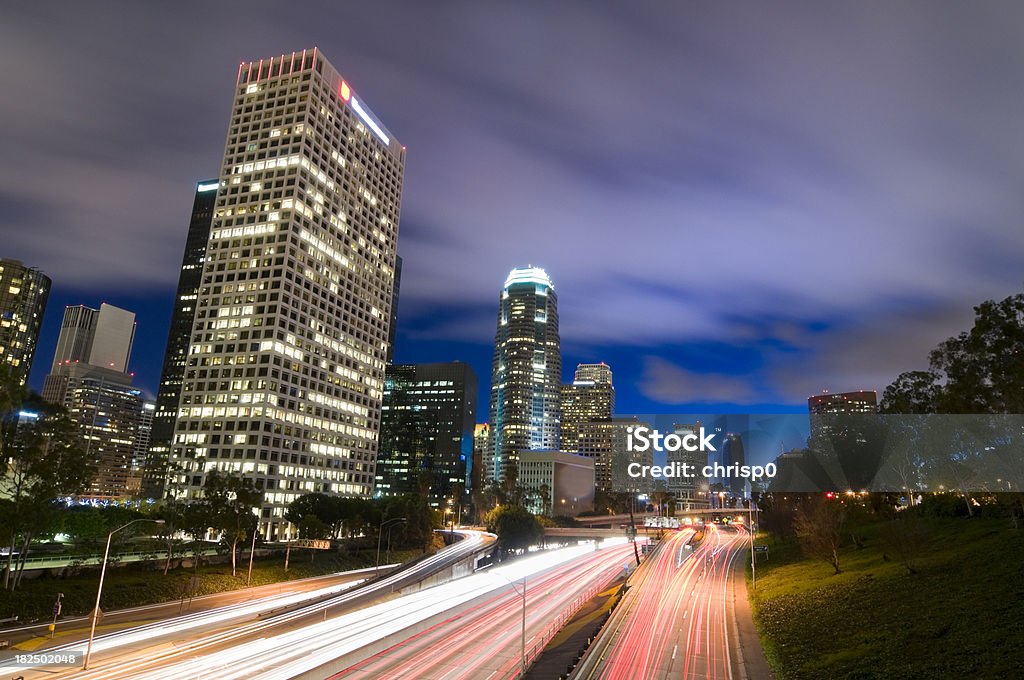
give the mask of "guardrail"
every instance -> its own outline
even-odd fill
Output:
[[[103,559],[103,554],[85,555],[62,555],[28,557],[24,559],[24,570],[56,568],[73,565],[80,566],[97,566],[101,564]],[[125,553],[118,553],[110,556],[107,562],[135,562],[166,559],[169,551],[163,550],[161,551],[136,551]],[[217,547],[209,547],[199,551],[200,556],[206,556],[220,554]],[[173,556],[181,558],[188,558],[195,555],[194,551],[190,550],[174,551]]]

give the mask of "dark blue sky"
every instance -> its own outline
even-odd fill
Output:
[[[1020,291],[1024,160],[1024,10],[1018,3],[656,3],[609,5],[581,2],[445,2],[177,4],[34,2],[8,7],[1,25],[3,162],[0,166],[0,254],[41,267],[56,281],[32,381],[37,387],[48,369],[63,305],[115,303],[138,312],[139,330],[133,364],[141,387],[155,389],[195,181],[217,173],[237,62],[317,45],[409,150],[399,248],[405,260],[397,357],[401,361],[467,360],[476,368],[486,395],[498,292],[509,268],[530,263],[547,268],[558,290],[566,377],[578,361],[606,360],[614,368],[620,412],[795,411],[817,390],[881,389],[900,371],[924,367],[929,348],[970,325],[973,304]]]

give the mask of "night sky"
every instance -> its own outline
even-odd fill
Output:
[[[546,267],[559,295],[565,377],[579,361],[605,360],[614,370],[620,412],[795,411],[813,391],[884,388],[900,371],[925,367],[928,349],[971,324],[973,304],[1021,291],[1024,215],[1024,5],[1017,3],[621,3],[617,9],[593,2],[334,2],[322,3],[8,3],[0,27],[2,158],[0,165],[0,254],[42,268],[55,280],[31,382],[37,389],[48,370],[64,305],[109,302],[138,312],[138,335],[132,364],[139,386],[155,392],[195,182],[218,174],[238,62],[317,46],[408,149],[399,250],[404,260],[397,360],[472,362],[486,395],[499,290],[510,267],[528,264]]]

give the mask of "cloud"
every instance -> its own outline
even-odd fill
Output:
[[[666,404],[712,403],[752,404],[761,401],[757,392],[748,380],[734,375],[707,373],[696,373],[657,356],[649,356],[645,358],[643,376],[639,383],[639,387],[644,396],[653,401]]]
[[[848,383],[876,380],[931,346],[898,320],[937,308],[969,311],[974,303],[1020,289],[1020,272],[1012,254],[1024,251],[1022,177],[1024,173],[1024,92],[1017,84],[1024,65],[1024,9],[1019,5],[943,6],[924,1],[888,7],[742,4],[666,5],[635,10],[584,2],[509,6],[475,3],[308,3],[302,12],[282,15],[272,3],[255,2],[244,14],[226,6],[204,7],[202,14],[127,3],[18,5],[0,28],[0,57],[8,65],[0,111],[8,137],[0,177],[0,220],[7,256],[19,257],[82,289],[169,288],[175,281],[195,181],[218,172],[236,62],[317,44],[408,149],[399,249],[405,260],[402,294],[403,324],[434,337],[491,343],[498,290],[510,267],[530,263],[546,267],[559,291],[563,344],[583,348],[641,348],[701,375],[686,356],[669,356],[665,348],[691,342],[745,343],[767,355],[755,393],[766,398],[803,394],[813,382]],[[961,329],[962,318],[946,313],[929,332],[943,338]]]

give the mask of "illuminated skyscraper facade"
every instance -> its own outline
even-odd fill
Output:
[[[477,378],[471,367],[463,362],[389,365],[386,372],[380,443],[377,465],[376,494],[383,496],[393,496],[424,491],[433,505],[437,506],[452,495],[459,484],[468,489],[474,442],[477,395]]]
[[[164,494],[164,486],[183,378],[185,372],[195,313],[195,308],[202,277],[202,271],[219,185],[219,179],[208,179],[197,183],[168,335],[155,409],[153,413],[150,450],[144,458],[146,463],[142,489],[144,495],[151,498],[161,498]]]
[[[172,447],[176,487],[180,496],[199,497],[206,475],[213,470],[250,479],[264,492],[259,528],[269,540],[291,535],[284,513],[291,500],[311,491],[364,497],[373,491],[394,280],[405,150],[320,52],[314,49],[239,64],[215,209],[206,251]]]
[[[506,280],[500,297],[492,372],[490,419],[491,448],[483,462],[485,479],[504,479],[507,464],[515,464],[520,450],[559,449],[560,439],[559,402],[561,382],[561,361],[556,292],[551,280],[542,268],[526,267],[512,270]]]
[[[610,419],[614,410],[615,396],[610,367],[603,363],[598,364],[578,364],[573,383],[562,385],[560,400],[560,434],[562,451],[577,452],[581,451],[579,437],[581,424],[590,421],[606,421]]]
[[[4,258],[0,260],[0,365],[5,366],[22,386],[26,383],[32,364],[51,285],[51,279],[36,269],[25,266],[21,261]]]
[[[92,500],[124,500],[137,496],[141,474],[138,464],[137,449],[148,435],[149,416],[145,409],[141,390],[132,386],[133,376],[127,372],[136,326],[134,312],[103,303],[98,310],[83,306],[69,306],[65,310],[51,372],[45,379],[42,396],[48,401],[65,407],[81,431],[83,447],[96,466],[96,472],[80,497]]]

